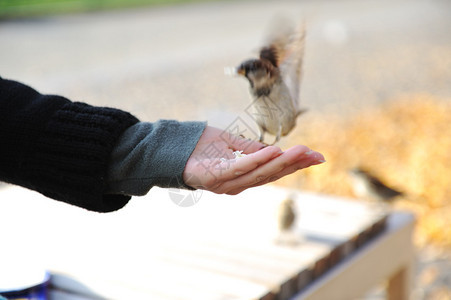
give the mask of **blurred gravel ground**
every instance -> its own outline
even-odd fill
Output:
[[[370,104],[379,103],[403,93],[427,92],[442,97],[451,97],[451,33],[451,2],[438,0],[429,1],[423,0],[367,1],[250,1],[198,4],[46,18],[4,22],[0,24],[0,68],[2,76],[22,80],[44,92],[65,94],[70,98],[98,105],[110,105],[132,111],[144,120],[164,118],[218,120],[227,125],[234,116],[243,112],[248,105],[247,84],[243,79],[225,77],[222,70],[226,66],[235,66],[243,60],[255,54],[262,42],[267,25],[275,15],[284,15],[296,21],[306,20],[308,33],[302,93],[303,104],[312,111],[353,111]]]

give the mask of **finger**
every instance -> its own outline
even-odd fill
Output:
[[[278,157],[254,170],[254,171],[239,177],[224,184],[223,188],[227,190],[233,190],[237,188],[244,187],[249,187],[259,183],[263,183],[267,181],[267,179],[281,172],[287,168],[298,168],[302,166],[294,166],[298,162],[308,165],[310,149],[304,146],[299,146],[301,147],[292,148],[288,150]]]
[[[189,171],[189,173],[196,174],[202,174],[202,176],[198,176],[198,182],[189,182],[191,186],[202,186],[209,190],[219,193],[221,192],[220,187],[222,184],[251,171],[261,165],[262,165],[281,154],[282,152],[279,147],[272,146],[240,158],[231,159],[223,158],[189,160],[184,169]],[[229,156],[233,156],[231,152]]]
[[[274,146],[270,146],[254,153],[249,154],[243,157],[231,160],[224,160],[219,163],[216,168],[216,173],[218,180],[222,182],[231,180],[250,172],[260,166],[265,164],[283,153],[279,147]]]
[[[289,149],[279,156],[249,173],[223,184],[222,188],[225,192],[238,190],[260,185],[270,182],[294,172],[300,169],[324,162],[324,157],[319,153],[311,150],[304,146],[296,146]]]
[[[293,168],[286,168],[281,171],[280,172],[269,177],[262,181],[259,181],[252,185],[246,187],[244,186],[238,188],[234,190],[231,190],[224,193],[231,195],[235,195],[238,194],[247,189],[267,184],[278,180],[301,169],[307,168],[311,166],[323,163],[322,161],[312,161],[307,163],[303,163],[302,165],[296,166]]]
[[[223,137],[234,150],[234,151],[239,150],[239,151],[243,151],[243,153],[248,154],[253,153],[264,148],[266,145],[257,141],[256,141],[239,136],[236,136],[228,132],[229,133],[223,134]]]

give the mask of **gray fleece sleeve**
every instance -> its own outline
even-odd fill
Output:
[[[119,194],[135,196],[145,195],[154,186],[169,188],[190,188],[183,183],[182,174],[186,164],[206,126],[206,122],[181,122],[170,120],[161,120],[155,123],[141,122],[133,125],[124,132],[117,143],[112,153],[107,178],[107,194]]]

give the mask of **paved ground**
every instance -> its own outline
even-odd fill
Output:
[[[144,120],[166,118],[211,120],[212,124],[227,126],[238,114],[242,114],[249,103],[247,84],[243,79],[224,77],[223,66],[233,66],[255,54],[261,43],[268,23],[276,15],[285,15],[296,21],[307,20],[308,35],[302,94],[304,105],[312,110],[346,110],[389,99],[401,93],[428,93],[451,97],[451,3],[445,0],[325,1],[237,1],[158,8],[148,8],[123,11],[4,22],[0,24],[0,76],[21,80],[44,92],[63,94],[72,99],[98,105],[109,105],[129,110]]]
[[[212,125],[227,127],[238,115],[247,120],[244,111],[249,104],[246,82],[242,79],[225,77],[222,70],[226,66],[233,66],[256,53],[264,36],[265,27],[275,15],[285,15],[296,21],[306,20],[308,33],[302,93],[303,105],[313,111],[327,113],[339,111],[352,113],[364,106],[386,101],[405,93],[423,93],[451,99],[451,2],[444,0],[411,0],[319,1],[237,1],[155,8],[145,8],[114,12],[88,14],[4,22],[0,24],[0,76],[25,82],[46,93],[62,94],[73,100],[116,107],[130,111],[143,120],[150,121],[162,118],[209,120]],[[441,256],[430,255],[421,261],[431,264],[422,265],[423,270],[440,264]],[[446,298],[430,298],[421,286],[417,299],[450,299]],[[445,271],[435,271],[435,278],[451,278]],[[374,294],[372,299],[381,299],[382,295]]]

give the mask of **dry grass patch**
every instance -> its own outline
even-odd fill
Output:
[[[439,245],[451,247],[451,99],[437,99],[428,95],[412,95],[398,98],[376,108],[369,108],[360,113],[346,118],[339,115],[318,116],[311,113],[302,118],[296,131],[289,136],[289,144],[305,144],[325,155],[327,163],[311,168],[282,180],[280,184],[305,190],[344,196],[353,196],[348,170],[356,166],[362,166],[369,169],[390,185],[407,193],[407,197],[397,202],[396,207],[414,211],[418,215],[417,242],[420,246],[431,241]]]

